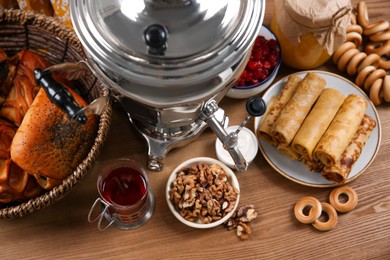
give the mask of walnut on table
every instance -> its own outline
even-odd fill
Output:
[[[182,168],[178,173],[172,184],[169,194],[171,202],[173,203],[178,210],[181,216],[185,219],[192,222],[210,223],[221,219],[228,213],[232,211],[237,201],[239,191],[229,183],[227,173],[217,164],[209,165],[202,163],[196,163],[190,166]]]
[[[232,230],[236,229],[236,234],[240,239],[245,240],[249,238],[249,234],[253,233],[251,227],[250,229],[249,222],[250,222],[257,218],[257,213],[253,205],[244,205],[246,206],[239,207],[234,213],[228,220],[224,222],[225,226],[229,231]]]

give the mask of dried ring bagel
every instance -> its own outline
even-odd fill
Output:
[[[320,217],[322,210],[321,204],[317,198],[310,196],[300,198],[295,205],[294,210],[295,216],[299,222],[306,224],[313,223]],[[307,215],[303,212],[306,207],[311,207],[308,214]]]
[[[371,41],[378,42],[382,42],[390,39],[390,28],[388,28],[388,29],[379,33],[374,34],[369,36],[369,38]]]
[[[338,67],[339,70],[344,71],[345,71],[349,64],[350,66],[351,62],[354,58],[355,57],[360,57],[358,56],[360,52],[358,49],[354,48],[353,48],[343,53],[343,54],[340,58],[337,63]],[[355,68],[357,67],[356,65]]]
[[[367,58],[367,54],[363,52],[360,52],[353,57],[352,57],[346,67],[346,72],[350,75],[354,75],[357,73],[359,64],[361,64],[361,62],[364,62]]]
[[[331,194],[330,192],[329,200],[332,206],[338,211],[344,213],[348,212],[354,209],[356,206],[358,202],[358,196],[355,190],[354,189],[347,185],[343,185],[332,190]],[[348,197],[347,201],[344,203],[340,202],[340,199],[339,199],[341,195],[344,195]]]
[[[369,20],[368,9],[366,3],[364,1],[360,1],[357,6],[358,17],[357,20],[360,25],[364,27],[365,27],[369,24]]]
[[[369,97],[371,101],[372,101],[374,105],[378,106],[382,104],[381,91],[383,82],[383,78],[379,78],[374,81],[374,83],[370,86],[369,91]]]
[[[363,28],[359,25],[357,24],[351,24],[350,26],[346,28],[346,30],[347,34],[351,32],[355,32],[359,34],[361,36],[363,32]]]
[[[338,221],[338,217],[336,209],[330,204],[325,202],[321,202],[322,210],[324,212],[327,214],[327,220],[325,221],[321,221],[319,217],[314,223],[311,224],[315,227],[315,228],[321,231],[327,231],[335,227]]]
[[[369,74],[365,79],[363,86],[364,90],[367,92],[369,91],[371,87],[377,79],[381,79],[386,76],[386,71],[382,69],[376,69],[376,70]]]
[[[348,42],[344,42],[333,54],[333,62],[337,64],[339,60],[345,52],[346,52],[351,49],[356,49],[356,45],[352,42],[346,41]]]
[[[362,88],[363,88],[364,83],[367,77],[377,69],[373,66],[368,66],[366,67],[360,71],[355,80],[356,85],[357,85]]]
[[[371,42],[367,44],[366,43],[365,49],[364,49],[367,54],[371,54],[374,53],[379,55],[380,56],[390,53],[390,40],[387,40],[383,42]]]
[[[353,24],[346,28],[347,36],[346,42],[351,42],[355,44],[356,48],[360,47],[363,42],[363,38],[362,36],[363,30],[361,26],[357,24]]]
[[[388,75],[384,77],[383,82],[383,97],[386,102],[390,102],[390,75]]]
[[[379,66],[380,60],[381,60],[379,55],[373,53],[373,54],[368,55],[359,65],[357,68],[358,73],[359,72],[364,69],[364,68],[368,66],[372,66],[376,68],[380,67]],[[365,54],[367,55],[366,52]]]
[[[390,68],[390,21],[381,21],[370,23],[367,6],[364,1],[360,1],[357,5],[357,12],[351,16],[351,23],[346,29],[346,41],[338,47],[338,48],[333,54],[333,61],[337,66],[340,71],[346,71],[349,76],[356,76],[355,81],[356,85],[363,89],[375,106],[381,105],[383,101],[390,102],[390,86],[389,79],[385,80],[388,75]]]
[[[390,25],[388,21],[378,21],[380,22],[373,23],[366,26],[363,33],[368,36],[376,34],[380,32],[386,31],[389,27]]]
[[[379,63],[379,67],[383,68],[384,69],[389,70],[390,68],[390,58],[389,60],[385,60],[381,59]]]

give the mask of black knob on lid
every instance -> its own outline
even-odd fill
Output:
[[[147,27],[144,32],[144,37],[145,41],[149,48],[149,53],[152,54],[159,55],[163,55],[165,50],[166,50],[167,32],[165,28],[161,25],[157,24],[154,24]]]
[[[247,111],[251,116],[256,117],[260,116],[264,114],[266,110],[266,104],[264,100],[262,98],[254,96],[254,97],[249,98],[246,103],[246,107]]]

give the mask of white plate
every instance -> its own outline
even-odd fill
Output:
[[[358,160],[353,166],[348,178],[345,183],[347,183],[355,179],[362,174],[373,161],[379,149],[381,138],[381,126],[379,117],[375,107],[364,92],[352,82],[338,75],[322,71],[313,71],[325,79],[327,83],[326,87],[331,87],[338,90],[346,95],[351,94],[356,94],[366,98],[368,105],[366,113],[376,120],[377,124],[366,144]],[[265,158],[275,170],[287,178],[297,183],[308,186],[317,187],[331,187],[339,185],[322,177],[321,174],[311,171],[299,161],[295,161],[288,158],[277,151],[275,147],[264,141],[259,138],[259,148]],[[266,103],[274,96],[278,94],[289,77],[287,76],[275,83],[264,93],[263,98]],[[306,75],[308,71],[305,71],[292,74],[302,78]],[[255,134],[261,118],[256,117],[254,121],[255,125]]]

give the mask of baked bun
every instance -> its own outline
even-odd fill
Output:
[[[37,54],[27,50],[23,50],[16,55],[19,62],[18,63],[15,76],[13,80],[13,85],[8,94],[0,112],[1,116],[6,118],[19,126],[23,118],[33,101],[40,88],[35,81],[33,70],[36,68],[44,69],[52,65],[44,58]]]
[[[17,129],[14,124],[4,119],[0,119],[0,203],[7,203],[26,200],[38,196],[42,190],[35,179],[15,164],[13,162],[10,158],[10,148],[12,141]]]
[[[33,198],[37,196],[42,192],[42,188],[38,184],[34,177],[28,174],[19,167],[10,159],[5,160],[0,158],[0,203],[8,203],[22,201],[27,200]]]
[[[19,60],[19,56],[15,54],[12,58],[8,58],[5,53],[5,52],[0,49],[0,105],[3,105],[7,96],[11,89],[13,84],[13,81],[15,77]]]
[[[43,88],[41,88],[32,103],[16,133],[12,142],[10,151],[12,160],[21,168],[36,178],[43,188],[50,189],[57,185],[58,183],[72,173],[81,162],[87,155],[91,148],[95,138],[98,125],[98,121],[95,114],[87,114],[87,123],[81,124],[72,119],[49,100]],[[76,92],[69,88],[67,88],[70,93],[81,107],[85,107],[87,104]]]
[[[0,118],[0,159],[9,159],[10,157],[10,148],[12,141],[17,129],[15,125],[8,121],[4,119]]]
[[[3,49],[0,48],[0,62],[1,62],[5,61],[8,57],[8,56]]]

